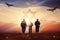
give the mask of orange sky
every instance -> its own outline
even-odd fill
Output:
[[[60,22],[50,21],[44,21],[43,25],[42,23],[39,30],[41,31],[39,32],[45,32],[54,31],[52,32],[56,31],[60,31]],[[0,22],[0,32],[10,32],[21,33],[22,31],[21,30],[21,26],[18,26],[18,24],[10,23],[6,23]],[[32,32],[35,32],[35,26],[33,26],[33,27],[32,30],[33,28]],[[29,30],[27,29],[30,27],[26,27],[26,32],[27,34]]]

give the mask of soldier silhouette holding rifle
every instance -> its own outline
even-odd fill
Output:
[[[29,33],[32,33],[32,28],[33,24],[34,23],[30,22],[29,27]]]
[[[39,32],[40,22],[39,23],[38,18],[35,22],[36,32],[37,34]]]
[[[23,21],[21,23],[22,32],[25,33],[26,27],[27,25],[25,19],[23,19]]]

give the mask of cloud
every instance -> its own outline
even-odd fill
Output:
[[[5,2],[7,2],[13,4],[15,7],[19,7],[23,8],[33,6],[44,6],[51,7],[58,6],[60,9],[60,0],[0,0],[0,3],[5,4]]]
[[[60,0],[45,0],[43,1],[39,4],[37,5],[48,6],[46,7],[51,7],[58,6],[56,7],[60,8]]]
[[[0,3],[5,4],[5,2],[11,3],[12,4],[16,7],[23,7],[21,8],[32,6],[33,5],[34,7],[36,3],[37,4],[39,2],[44,1],[42,0],[0,0]]]

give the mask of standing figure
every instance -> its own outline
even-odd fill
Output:
[[[38,18],[35,22],[36,32],[39,32],[40,22],[39,23]]]
[[[33,24],[34,23],[30,22],[29,27],[29,33],[32,33],[32,28]]]
[[[26,27],[27,25],[25,19],[23,19],[22,23],[21,21],[22,32],[25,33]]]

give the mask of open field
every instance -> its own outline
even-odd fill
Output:
[[[42,33],[34,33],[30,34],[26,33],[28,34],[15,33],[0,33],[0,40],[60,40],[60,33],[51,34],[47,34],[45,33],[46,34]]]

